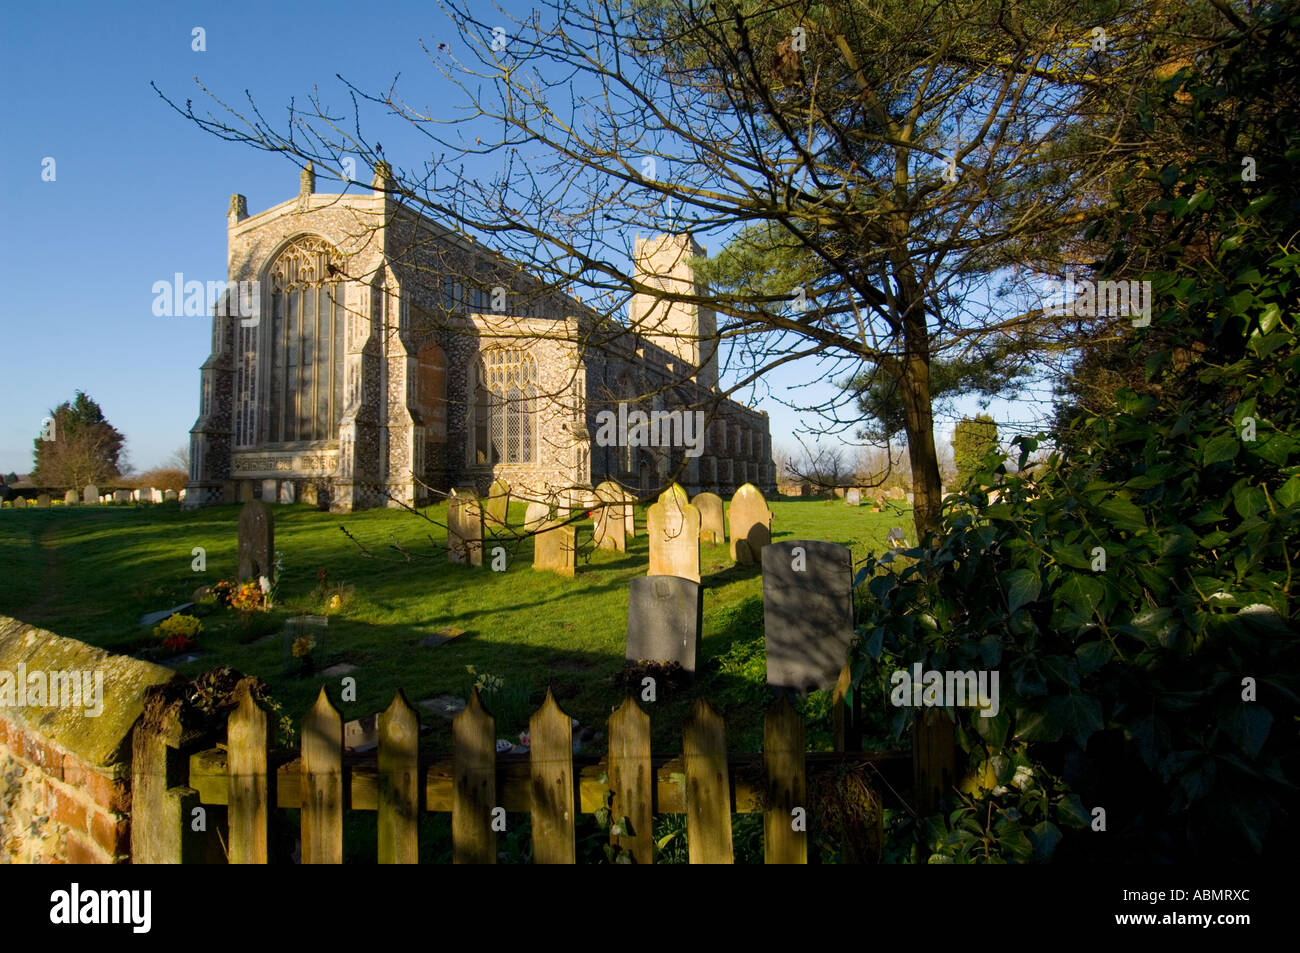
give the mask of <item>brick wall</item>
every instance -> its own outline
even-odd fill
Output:
[[[143,708],[144,689],[173,679],[171,670],[121,656],[0,616],[0,863],[118,863],[130,860],[130,733]],[[21,674],[73,671],[102,674],[101,712],[91,717],[89,705],[19,704],[28,700],[9,694]]]

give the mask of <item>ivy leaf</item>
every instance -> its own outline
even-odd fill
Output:
[[[1220,724],[1224,731],[1247,756],[1254,757],[1259,753],[1268,737],[1273,720],[1272,712],[1256,703],[1242,703],[1221,720]]]
[[[1288,508],[1297,506],[1300,502],[1300,472],[1289,478],[1276,492],[1275,497],[1280,504]]]
[[[1062,838],[1060,830],[1050,822],[1044,821],[1029,829],[1028,835],[1034,846],[1035,859],[1041,862],[1048,862]]]
[[[1048,708],[1059,721],[1063,730],[1072,735],[1078,745],[1082,748],[1086,747],[1088,738],[1094,733],[1102,729],[1101,706],[1097,700],[1083,695],[1069,695],[1052,698],[1048,702]]]
[[[1059,719],[1045,711],[1038,711],[1022,708],[1017,710],[1015,718],[1016,725],[1015,740],[1054,742],[1060,740],[1062,729]]]
[[[1009,611],[1014,613],[1017,609],[1037,599],[1041,588],[1041,583],[1037,573],[1027,569],[1017,569],[1001,573],[999,577],[1007,594]]]
[[[1098,508],[1099,512],[1119,529],[1134,531],[1141,530],[1146,528],[1145,516],[1142,510],[1128,499],[1116,498],[1102,503]]]
[[[1206,466],[1231,460],[1235,458],[1240,448],[1240,442],[1237,437],[1230,435],[1224,435],[1211,439],[1205,443],[1202,453],[1202,464]]]

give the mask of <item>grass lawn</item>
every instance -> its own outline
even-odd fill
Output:
[[[287,669],[278,632],[291,614],[324,614],[330,617],[322,667],[342,661],[355,665],[357,701],[340,704],[338,679],[326,685],[347,720],[384,709],[400,686],[412,703],[444,692],[465,697],[473,680],[465,666],[504,678],[507,691],[538,705],[549,687],[567,712],[601,731],[611,708],[623,697],[612,678],[623,664],[629,579],[645,572],[648,560],[643,509],[627,554],[592,550],[590,519],[579,527],[579,571],[573,580],[531,569],[531,540],[502,539],[510,557],[507,572],[448,564],[445,528],[401,510],[371,510],[343,516],[295,505],[274,507],[277,550],[284,556],[276,608],[245,628],[234,610],[206,609],[198,649],[203,657],[180,668],[189,677],[221,663],[265,679],[285,711],[299,721],[326,680]],[[235,576],[238,506],[181,512],[176,503],[151,506],[84,506],[0,511],[0,613],[118,652],[137,653],[157,643],[138,617],[188,601],[197,587]],[[706,696],[727,718],[729,748],[759,751],[764,697],[761,576],[757,567],[733,567],[726,544],[703,545],[701,566],[704,586],[704,629],[697,653],[697,683],[651,705],[655,752],[679,752],[681,723],[695,697]],[[839,500],[793,499],[773,502],[773,539],[820,539],[843,543],[860,561],[870,549],[880,550],[891,525],[911,531],[910,508],[848,508]],[[811,747],[828,746],[828,700],[816,693],[805,702]],[[448,722],[420,708],[430,747],[446,752],[450,746]],[[526,725],[524,705],[499,713],[498,736],[514,738]],[[463,636],[435,648],[420,647],[418,641],[444,627],[464,629]],[[206,573],[192,570],[195,546],[206,550]],[[423,512],[445,525],[444,503]],[[342,606],[330,611],[329,596],[342,591]],[[523,505],[512,505],[511,520],[522,523]],[[322,568],[328,575],[325,590],[318,583]]]

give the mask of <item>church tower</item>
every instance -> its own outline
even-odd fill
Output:
[[[716,316],[713,310],[693,303],[658,300],[652,293],[638,293],[630,301],[630,321],[632,329],[653,343],[676,355],[693,368],[699,369],[692,377],[704,388],[715,389],[718,381]],[[704,297],[708,289],[696,278],[690,263],[692,257],[705,255],[705,250],[689,234],[664,234],[647,239],[637,238],[634,251],[635,277],[639,282],[671,293]]]

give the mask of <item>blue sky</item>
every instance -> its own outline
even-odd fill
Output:
[[[30,470],[32,443],[49,409],[83,389],[101,404],[109,420],[126,435],[129,460],[139,471],[159,464],[187,440],[198,409],[199,369],[210,350],[210,321],[202,317],[154,317],[152,285],[177,273],[201,280],[225,278],[225,214],[231,192],[244,193],[254,214],[297,194],[297,171],[289,161],[207,135],[172,112],[150,86],[151,80],[176,100],[204,101],[194,76],[225,101],[244,106],[246,88],[270,120],[280,125],[291,96],[305,99],[317,86],[328,105],[348,107],[337,73],[366,90],[382,90],[401,72],[400,88],[415,103],[445,103],[450,114],[460,95],[439,76],[417,43],[452,40],[450,23],[434,3],[353,4],[147,3],[9,6],[0,40],[0,78],[7,93],[0,107],[4,146],[0,153],[0,259],[7,296],[0,348],[0,472]],[[419,166],[428,148],[398,120],[389,120],[371,131],[397,166]],[[759,403],[771,414],[774,445],[788,444],[799,415],[773,402]],[[810,369],[789,368],[770,379],[775,392],[809,381]],[[1024,419],[1027,409],[998,401],[991,411],[997,419]],[[192,50],[194,27],[204,28],[206,52]],[[54,159],[54,181],[41,180],[46,157]],[[946,419],[935,427],[945,443],[952,423]]]

